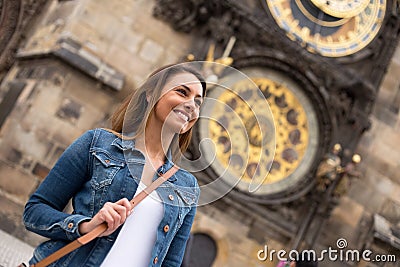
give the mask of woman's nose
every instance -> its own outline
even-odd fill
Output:
[[[185,110],[188,111],[192,112],[195,108],[195,104],[194,100],[191,100],[186,102],[185,101],[184,106]]]

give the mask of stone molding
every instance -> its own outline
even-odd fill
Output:
[[[28,50],[20,49],[17,54],[18,59],[27,59],[45,57],[54,56],[71,65],[88,75],[96,79],[115,90],[120,91],[124,85],[125,76],[110,65],[105,62],[99,57],[93,53],[86,47],[70,37],[62,37],[56,41],[55,44],[47,48],[34,50]]]

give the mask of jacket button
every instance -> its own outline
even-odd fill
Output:
[[[170,194],[169,196],[168,196],[171,201],[175,200],[174,199],[174,196]]]
[[[73,228],[74,224],[72,222],[67,225],[67,226],[69,229]]]
[[[153,261],[153,262],[155,265],[158,261],[158,257],[155,257]]]
[[[105,161],[107,164],[110,163],[110,160],[106,159]]]
[[[165,225],[164,228],[164,232],[168,232],[169,230],[169,225]]]

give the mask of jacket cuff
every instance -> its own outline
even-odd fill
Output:
[[[88,221],[91,220],[91,217],[84,216],[84,215],[75,214],[70,216],[66,217],[62,225],[62,228],[65,230],[67,238],[70,240],[74,240],[80,237],[81,235],[79,232],[78,228],[80,223],[84,221]]]

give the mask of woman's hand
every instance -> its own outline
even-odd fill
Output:
[[[127,217],[131,212],[132,206],[130,202],[129,202],[127,198],[124,198],[114,203],[110,202],[106,202],[104,206],[100,210],[90,221],[83,222],[79,224],[79,231],[82,235],[89,232],[104,222],[106,222],[108,227],[106,231],[99,236],[107,236],[114,232],[120,225],[124,223]]]

